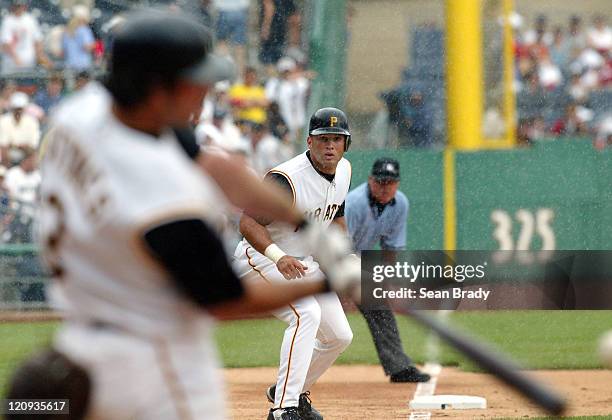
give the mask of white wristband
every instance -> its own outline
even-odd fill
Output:
[[[287,254],[275,244],[273,243],[266,248],[264,253],[266,257],[267,257],[271,260],[276,263],[284,256]]]

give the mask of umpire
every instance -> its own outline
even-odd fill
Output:
[[[367,183],[361,184],[347,195],[345,213],[347,225],[355,249],[359,252],[373,249],[378,242],[383,252],[383,261],[394,261],[398,252],[406,248],[406,226],[409,204],[405,195],[398,189],[400,181],[400,169],[398,160],[390,158],[381,158],[375,161]],[[369,310],[359,305],[360,310],[366,319],[374,341],[378,355],[386,375],[390,376],[391,382],[428,382],[430,376],[418,370],[403,350],[395,318],[391,310]]]

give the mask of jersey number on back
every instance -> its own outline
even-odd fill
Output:
[[[65,220],[65,213],[63,205],[56,194],[50,194],[43,198],[43,205],[48,206],[54,215],[54,219],[48,232],[43,232],[42,236],[42,240],[45,250],[45,259],[51,271],[51,274],[56,278],[61,278],[64,273],[64,269],[61,263],[61,259],[59,253],[60,246],[66,229]]]

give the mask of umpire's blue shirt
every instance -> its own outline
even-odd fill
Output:
[[[345,220],[356,251],[371,250],[375,248],[376,244],[380,244],[381,249],[388,250],[403,250],[406,245],[406,227],[409,205],[408,200],[404,194],[398,190],[393,200],[380,212],[377,205],[371,200],[367,183],[363,183],[348,193],[345,203]]]

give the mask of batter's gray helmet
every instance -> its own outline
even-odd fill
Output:
[[[137,103],[147,95],[151,87],[158,84],[171,84],[180,78],[199,84],[212,84],[224,80],[233,80],[235,76],[235,68],[231,60],[211,54],[213,47],[212,36],[208,30],[187,16],[175,13],[164,13],[154,10],[136,12],[127,16],[125,21],[117,28],[112,42],[107,75],[105,85],[121,105],[131,105]]]

